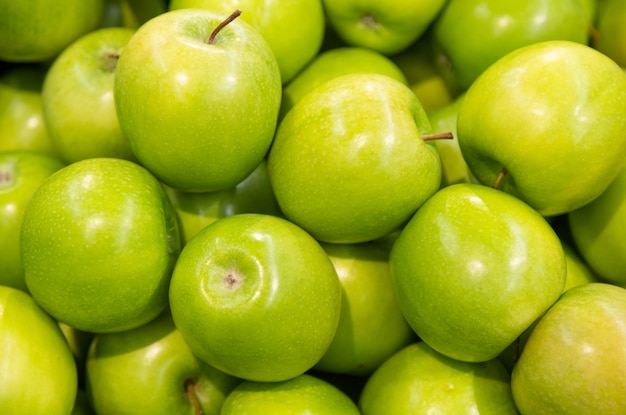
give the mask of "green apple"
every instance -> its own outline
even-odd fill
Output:
[[[135,159],[129,144],[120,127],[117,117],[113,93],[115,69],[120,52],[135,32],[129,28],[115,27],[95,30],[81,37],[68,46],[54,61],[47,73],[44,81],[41,95],[44,118],[53,144],[61,159],[68,163],[95,157],[115,157],[131,160]]]
[[[283,381],[304,373],[317,363],[331,343],[339,322],[341,307],[341,284],[331,261],[319,243],[301,228],[282,218],[261,214],[239,214],[220,219],[205,228],[185,245],[176,264],[170,284],[170,307],[175,324],[195,354],[210,365],[229,374],[246,380],[261,381]]]
[[[511,391],[509,374],[499,360],[491,360],[484,362],[462,362],[442,355],[423,342],[416,342],[405,347],[386,360],[370,377],[364,387],[359,400],[359,407],[363,415],[394,415],[467,414],[496,415],[517,414]]]
[[[516,404],[521,414],[593,414],[614,415],[623,414],[626,400],[626,296],[626,289],[605,283],[591,283],[574,288],[566,292],[547,312],[538,322],[532,331],[511,376],[511,387]]]
[[[438,66],[450,84],[450,88],[457,93],[467,90],[477,77],[500,58],[510,52],[527,45],[550,40],[566,40],[586,44],[588,37],[588,15],[580,0],[535,0],[513,1],[489,0],[449,0],[433,25],[432,33],[433,45],[437,55]]]
[[[259,165],[248,177],[231,189],[212,192],[201,193],[185,192],[166,186],[166,190],[179,219],[183,243],[189,241],[202,229],[220,218],[242,213],[259,213],[282,216],[269,181],[267,170],[267,164],[264,159]]]
[[[390,261],[392,279],[400,307],[408,322],[420,338],[440,353],[457,360],[478,362],[495,358],[520,335],[560,297],[565,283],[566,267],[564,253],[558,236],[544,218],[527,204],[504,192],[480,184],[462,183],[443,188],[424,203],[402,230],[391,250]]]
[[[338,34],[348,45],[366,47],[387,55],[391,55],[403,51],[424,34],[432,22],[445,6],[446,0],[428,0],[383,2],[370,0],[322,0],[329,22],[334,28]]]
[[[66,415],[71,412],[77,392],[77,371],[71,351],[60,329],[54,320],[40,308],[30,295],[13,287],[0,286],[0,385],[0,414],[37,414]]]
[[[622,0],[606,0],[599,14],[598,13],[596,28],[599,36],[593,40],[592,46],[612,59],[622,67],[626,67],[626,3]]]
[[[566,276],[566,282],[564,288],[564,292],[577,286],[600,281],[599,279],[589,266],[582,258],[576,249],[569,243],[563,242],[563,249],[565,254],[567,271]]]
[[[21,234],[21,258],[27,287],[37,302],[56,319],[77,329],[94,333],[127,330],[144,324],[156,317],[168,305],[168,290],[171,273],[180,245],[175,213],[161,184],[144,168],[130,161],[111,158],[94,158],[73,163],[54,173],[33,194],[24,212]]]
[[[328,349],[314,368],[320,371],[361,376],[369,375],[384,361],[394,353],[414,340],[416,336],[400,311],[392,285],[387,252],[379,246],[369,243],[360,244],[322,244],[334,265],[343,288],[341,316],[334,338]]]
[[[280,119],[307,93],[326,81],[338,76],[353,73],[378,73],[392,77],[405,84],[409,83],[403,72],[393,61],[386,56],[373,50],[362,47],[342,46],[323,51],[288,83],[283,88]]]
[[[149,20],[167,11],[168,0],[104,0],[104,8],[103,15],[100,21],[99,27],[124,27],[132,29],[136,29]]]
[[[370,73],[341,75],[325,82],[304,96],[287,114],[280,124],[268,156],[268,172],[277,201],[286,217],[303,228],[320,241],[334,243],[355,243],[373,240],[388,234],[405,223],[418,207],[439,188],[441,179],[441,164],[435,145],[423,138],[432,131],[427,115],[413,92],[403,83],[386,75]]]
[[[268,44],[256,29],[236,17],[201,9],[183,9],[166,12],[150,20],[137,30],[120,55],[115,73],[114,96],[119,121],[137,159],[165,184],[183,191],[207,192],[231,188],[246,178],[265,157],[275,132],[282,90],[279,68]]]
[[[288,0],[170,0],[169,9],[174,10],[184,8],[202,8],[227,15],[236,9],[242,9],[241,19],[253,26],[264,37],[277,60],[283,84],[287,83],[317,55],[321,47],[325,32],[325,15],[321,0],[300,0],[296,1]]]
[[[188,414],[219,415],[224,399],[241,380],[226,374],[206,364],[194,355],[175,326],[168,309],[154,320],[138,328],[118,333],[97,334],[91,344],[86,365],[86,386],[89,400],[96,413],[101,414],[155,415]]]
[[[60,160],[39,152],[17,150],[0,152],[0,233],[2,237],[0,241],[0,285],[9,286],[27,291],[26,285],[20,258],[20,232],[25,208],[32,195],[36,190],[51,174],[64,167]]]
[[[342,391],[333,385],[315,376],[308,374],[303,374],[294,378],[279,382],[263,382],[245,381],[238,385],[225,400],[221,415],[239,415],[296,414],[319,415],[360,415],[358,408],[354,402]]]
[[[39,151],[48,155],[57,157],[57,153],[52,144],[43,115],[41,91],[47,68],[43,66],[24,64],[20,64],[11,67],[0,75],[0,151],[17,150],[30,150]]]
[[[626,287],[626,238],[624,238],[624,231],[626,224],[626,169],[623,169],[618,176],[600,196],[588,204],[566,215],[574,244],[581,257],[590,268],[602,280]]]
[[[15,62],[43,62],[51,60],[73,41],[79,37],[96,28],[104,10],[104,0],[31,0],[26,2],[20,1],[0,0],[0,9],[0,60]]]
[[[494,185],[498,177],[505,177],[498,188],[525,201],[545,216],[564,214],[589,203],[603,192],[619,173],[626,160],[626,77],[623,70],[608,57],[586,45],[568,41],[548,41],[522,47],[500,59],[481,75],[464,96],[458,115],[457,134],[462,153],[472,172],[481,183]]]

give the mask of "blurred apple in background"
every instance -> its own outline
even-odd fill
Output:
[[[98,27],[126,27],[132,29],[136,29],[152,18],[167,11],[168,3],[169,0],[104,0],[104,9],[103,14]]]
[[[598,36],[592,42],[592,46],[609,57],[622,67],[626,67],[626,3],[622,0],[606,0],[598,13],[596,27]]]

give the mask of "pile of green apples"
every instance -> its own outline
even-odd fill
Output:
[[[0,0],[0,415],[160,415],[324,415],[505,414],[626,415],[626,0],[380,0]]]

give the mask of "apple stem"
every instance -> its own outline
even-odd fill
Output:
[[[423,135],[422,137],[424,141],[429,141],[443,139],[453,139],[454,137],[452,133],[453,132],[444,132],[442,133],[436,133]]]
[[[491,187],[495,189],[499,189],[504,179],[508,174],[508,171],[504,166],[499,173]]]
[[[215,38],[217,35],[223,28],[234,20],[241,15],[242,11],[238,9],[237,9],[214,29],[207,41],[208,44],[214,44]]]
[[[112,72],[114,71],[117,65],[120,56],[119,53],[113,52],[108,52],[104,57],[102,65],[105,70]]]
[[[203,411],[200,404],[198,397],[195,390],[195,384],[193,380],[189,379],[185,382],[185,389],[187,394],[193,403],[195,415],[203,415]]]

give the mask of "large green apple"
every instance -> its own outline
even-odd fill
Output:
[[[12,62],[44,62],[52,59],[74,40],[96,28],[101,18],[104,8],[104,0],[34,0],[24,1],[0,0],[0,59]]]
[[[12,287],[0,286],[0,386],[0,413],[8,415],[33,414],[67,415],[71,412],[77,392],[77,371],[71,351],[60,329],[54,320],[40,308],[30,295]]]
[[[465,361],[485,361],[496,357],[520,335],[560,297],[565,283],[566,267],[564,253],[558,236],[544,218],[528,205],[507,193],[483,185],[462,183],[444,187],[423,204],[403,229],[393,245],[390,257],[391,275],[401,310],[419,337],[437,351],[452,358]]]
[[[342,308],[339,324],[333,340],[325,354],[315,366],[315,370],[361,376],[369,375],[384,361],[394,353],[415,339],[415,335],[401,312],[392,286],[387,252],[379,246],[369,243],[360,244],[321,244],[333,263],[343,287]]]
[[[282,218],[261,214],[239,214],[220,219],[205,228],[185,245],[176,264],[170,286],[170,305],[175,324],[196,355],[216,368],[237,377],[257,381],[283,381],[301,374],[313,367],[329,347],[338,325],[341,311],[341,284],[331,261],[319,243],[301,228]]]
[[[177,223],[174,211],[161,184],[143,167],[126,160],[110,158],[94,158],[73,163],[54,173],[33,194],[24,212],[21,234],[21,255],[26,285],[37,302],[56,319],[80,330],[94,333],[127,330],[144,324],[156,317],[167,305],[170,276],[180,245]]]
[[[499,188],[524,200],[545,216],[564,214],[590,202],[601,194],[618,175],[626,159],[626,76],[621,68],[607,56],[585,45],[568,41],[547,41],[520,48],[500,59],[482,74],[465,94],[458,114],[457,131],[459,143],[464,157],[474,175],[484,184],[493,185],[501,174],[506,171]]]
[[[329,22],[343,41],[349,45],[366,47],[388,55],[396,54],[404,50],[424,34],[432,22],[445,6],[446,0],[408,0],[388,2],[383,2],[371,0],[322,0]]]
[[[268,171],[277,201],[286,217],[305,229],[320,241],[335,243],[356,243],[377,239],[400,227],[423,202],[439,188],[441,177],[440,158],[434,145],[422,138],[432,132],[427,115],[413,92],[403,83],[386,75],[371,73],[356,73],[336,77],[315,88],[298,101],[281,122],[268,156]]]
[[[511,385],[516,405],[522,415],[551,414],[566,415],[587,414],[620,415],[624,413],[626,398],[626,304],[626,289],[605,283],[591,283],[574,288],[566,292],[547,312],[534,327],[512,372]]]
[[[321,47],[325,32],[325,15],[321,0],[172,0],[169,5],[170,10],[185,8],[202,8],[227,15],[236,9],[242,9],[241,19],[250,24],[262,34],[275,56],[280,69],[282,83],[286,84],[317,55]]]
[[[512,398],[509,375],[502,363],[496,359],[483,362],[462,362],[442,355],[423,342],[416,342],[405,347],[386,360],[370,377],[364,387],[359,399],[359,407],[363,415],[419,415],[442,414],[469,415],[479,414],[484,415],[516,415],[517,411]]]
[[[115,27],[96,30],[81,37],[68,46],[54,61],[47,73],[43,84],[42,95],[43,114],[53,144],[61,159],[68,163],[94,157],[115,157],[134,160],[134,156],[118,122],[113,93],[115,70],[119,54],[134,33],[130,28]]]
[[[166,185],[185,191],[205,192],[232,188],[248,176],[265,157],[275,132],[282,90],[279,68],[271,49],[258,31],[244,21],[225,14],[199,9],[184,9],[166,12],[150,20],[138,29],[121,53],[115,73],[114,94],[119,122],[138,160]]]
[[[535,43],[551,40],[568,40],[583,44],[587,43],[589,22],[587,13],[580,0],[521,0],[513,1],[491,0],[449,0],[443,10],[434,23],[432,33],[433,45],[437,55],[437,62],[444,77],[448,80],[453,91],[464,92],[482,72],[504,55],[518,48]]]
[[[224,399],[241,380],[219,371],[203,362],[194,355],[175,326],[168,309],[154,320],[140,327],[119,333],[97,334],[91,343],[86,365],[86,384],[89,401],[97,414],[134,415],[157,415],[188,414],[219,415]]]
[[[28,202],[35,191],[51,174],[64,167],[63,163],[57,159],[42,153],[31,151],[21,151],[17,150],[0,152],[0,236],[0,253],[0,285],[10,286],[27,291],[20,258],[20,234],[24,211]]]
[[[599,35],[593,41],[592,46],[612,59],[622,67],[626,67],[626,3],[622,0],[606,0],[604,3],[600,13],[598,14],[596,28]]]

